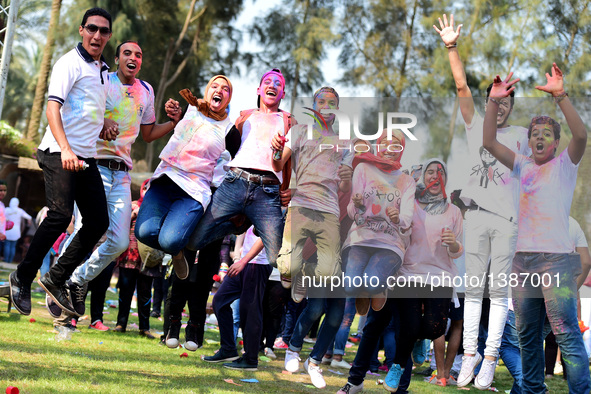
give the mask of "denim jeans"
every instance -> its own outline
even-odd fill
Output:
[[[131,177],[129,173],[125,171],[116,171],[100,165],[98,167],[102,180],[107,201],[107,205],[109,216],[109,228],[108,226],[106,241],[100,245],[84,263],[76,269],[72,275],[72,281],[78,285],[82,285],[89,282],[95,278],[113,261],[122,253],[126,250],[129,244],[129,233],[132,209],[131,204]],[[79,231],[78,225],[74,231]]]
[[[138,214],[135,230],[136,238],[141,242],[153,248],[158,249],[175,256],[185,247],[191,234],[202,217],[204,210],[202,204],[190,196],[167,176],[163,176],[151,182],[150,188],[146,193]]]
[[[75,202],[82,215],[82,227],[73,238],[68,248],[64,251],[59,260],[47,273],[54,284],[60,285],[66,282],[76,268],[89,254],[109,226],[109,220],[103,184],[95,160],[91,158],[83,158],[89,166],[87,169],[76,172],[67,171],[62,168],[61,153],[49,153],[49,150],[43,151],[37,150],[38,162],[43,171],[45,183],[46,204],[49,208],[47,215],[35,233],[23,262],[18,266],[17,273],[19,279],[25,284],[31,284],[43,262],[45,256],[59,236],[65,231],[71,221]]]
[[[346,300],[344,313],[342,322],[340,327],[335,337],[334,341],[332,341],[326,353],[328,354],[345,355],[345,349],[349,334],[351,326],[355,317],[356,312],[355,303],[355,298],[347,298]]]
[[[399,269],[402,264],[401,257],[394,251],[387,249],[353,245],[344,254],[344,258],[346,262],[344,279],[345,285],[345,290],[347,295],[361,296],[359,295],[372,296],[383,292],[387,287],[387,278],[394,275]],[[368,278],[375,277],[379,279],[379,284],[375,287],[361,287],[354,284],[366,275]]]
[[[15,255],[16,249],[17,240],[12,241],[8,240],[4,240],[4,261],[11,263],[13,260]]]
[[[289,348],[291,351],[300,352],[303,345],[303,339],[308,332],[315,321],[320,318],[323,313],[326,312],[325,316],[318,334],[316,342],[309,357],[313,363],[320,365],[323,357],[327,350],[330,344],[334,339],[343,319],[343,315],[345,306],[345,299],[341,298],[329,298],[325,299],[319,298],[309,298],[306,308],[303,311],[297,321],[294,332],[289,343]]]
[[[589,393],[591,386],[591,380],[588,361],[577,317],[577,292],[576,279],[581,271],[580,261],[574,264],[569,254],[537,253],[517,253],[513,261],[512,273],[517,275],[517,282],[513,292],[516,320],[522,359],[523,382],[522,393],[545,393],[544,370],[543,331],[546,314],[565,361],[565,368],[568,374],[567,380],[570,393]],[[537,283],[539,278],[546,278],[545,282]],[[551,283],[546,279],[551,278]]]
[[[290,341],[295,329],[296,323],[298,321],[299,317],[307,305],[308,300],[306,299],[299,303],[295,303],[292,299],[290,294],[287,301],[284,323],[282,335],[282,339],[285,344],[289,344]]]
[[[212,200],[200,222],[191,236],[187,247],[192,250],[198,250],[208,244],[229,234],[242,232],[230,219],[239,214],[244,214],[250,220],[257,230],[264,244],[270,266],[276,267],[276,261],[281,244],[284,224],[279,195],[279,185],[265,185],[246,180],[230,170],[226,174],[223,182],[213,195]]]
[[[138,314],[139,330],[150,330],[149,320],[151,301],[151,290],[153,277],[142,274],[138,269],[132,268],[127,268],[119,267],[119,309],[117,317],[117,325],[121,325],[125,329],[127,326],[133,295],[137,288],[137,298]]]
[[[522,369],[518,335],[515,323],[515,313],[509,309],[503,335],[501,345],[499,350],[500,356],[508,370],[514,379],[514,383],[511,390],[511,394],[521,394],[522,376]]]

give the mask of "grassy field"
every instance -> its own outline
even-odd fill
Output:
[[[138,336],[137,317],[131,315],[127,333],[102,332],[88,329],[89,319],[81,321],[78,326],[81,332],[73,334],[71,340],[57,341],[51,318],[44,307],[45,296],[43,292],[34,292],[32,297],[33,309],[31,316],[21,316],[13,309],[11,314],[6,314],[6,302],[0,304],[0,393],[8,386],[17,386],[21,393],[56,392],[150,393],[156,392],[209,393],[257,392],[262,393],[304,393],[318,391],[311,384],[307,374],[301,373],[290,375],[283,373],[283,351],[278,351],[278,360],[269,362],[259,361],[259,372],[243,372],[230,370],[200,361],[200,355],[212,355],[218,347],[219,336],[217,330],[212,328],[206,331],[206,342],[204,347],[183,357],[184,349],[169,349],[155,341]],[[410,389],[413,393],[429,393],[456,392],[458,388],[452,387],[443,388],[425,383],[422,376],[418,375],[413,377]],[[322,391],[335,393],[346,381],[347,371],[338,370],[342,375],[329,371],[330,367],[324,367],[327,388]],[[512,379],[503,365],[497,368],[495,387],[501,392],[511,389]],[[376,381],[385,377],[383,372],[380,377],[368,375],[365,384],[366,393],[384,393],[385,391]],[[551,392],[568,392],[566,384],[559,376],[547,381]],[[110,308],[104,318],[105,325],[114,328],[117,309]],[[153,333],[162,331],[162,322],[157,319],[151,319]],[[353,362],[355,347],[346,350],[345,360]],[[0,270],[0,282],[7,282],[10,270]],[[240,380],[254,377],[259,383],[247,383]],[[305,344],[302,359],[308,354],[311,345]],[[116,299],[116,294],[107,291],[107,299]],[[224,379],[231,379],[240,386],[225,382]],[[475,388],[461,390],[479,392]],[[182,331],[181,342],[185,339]]]

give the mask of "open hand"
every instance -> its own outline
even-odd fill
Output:
[[[550,93],[554,96],[561,95],[564,91],[563,74],[559,67],[554,62],[551,71],[551,75],[547,73],[545,74],[547,79],[547,84],[543,86],[537,86],[534,88],[545,92]]]
[[[492,98],[501,98],[508,97],[515,89],[515,83],[519,82],[519,78],[512,80],[513,72],[510,72],[507,77],[503,81],[498,74],[494,79],[492,88],[489,95]]]
[[[438,18],[440,29],[433,25],[436,32],[440,34],[442,40],[446,46],[450,46],[456,44],[457,40],[459,37],[461,29],[463,25],[461,23],[458,27],[456,31],[454,31],[454,21],[453,14],[450,15],[450,19],[449,24],[446,16],[444,13],[443,18],[443,22],[441,18]]]

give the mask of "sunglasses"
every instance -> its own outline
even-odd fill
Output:
[[[105,27],[99,27],[93,24],[88,24],[86,25],[82,25],[82,27],[86,29],[90,34],[94,34],[98,31],[100,31],[101,36],[106,37],[110,35],[111,34],[111,30],[109,28]]]

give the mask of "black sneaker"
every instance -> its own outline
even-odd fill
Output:
[[[212,356],[202,356],[202,360],[206,362],[214,363],[227,362],[231,362],[240,358],[235,351],[233,354],[228,354],[224,353],[221,349]]]
[[[258,369],[258,365],[257,364],[253,364],[247,363],[245,359],[241,357],[230,363],[225,363],[224,362],[223,367],[230,369],[246,371],[257,371]]]
[[[425,376],[430,376],[436,371],[431,368],[432,367],[427,367],[427,368],[421,371],[418,371],[414,373],[420,375]]]
[[[48,274],[46,274],[38,280],[39,285],[42,287],[58,306],[63,310],[73,315],[80,316],[74,309],[71,303],[66,284],[59,286],[54,284],[49,277]]]
[[[145,337],[149,339],[156,339],[156,337],[148,330],[139,330],[139,336]]]
[[[171,319],[165,344],[166,343],[167,347],[172,348],[177,348],[179,345],[179,341],[181,326],[181,319]]]
[[[46,306],[50,316],[56,319],[60,318],[60,317],[62,313],[62,309],[54,302],[50,296],[46,293]]]
[[[76,284],[70,280],[67,285],[69,290],[70,295],[70,299],[73,307],[77,314],[80,316],[84,315],[85,311],[85,303],[87,292],[87,287],[88,289],[87,283],[81,286]]]
[[[25,286],[17,277],[16,270],[9,275],[10,297],[13,305],[17,311],[21,314],[26,315],[30,315],[31,311],[31,288],[30,284]]]
[[[161,316],[160,312],[155,311],[151,311],[150,316],[150,317],[155,318],[159,318]]]
[[[186,350],[192,351],[196,351],[197,349],[202,347],[203,337],[199,342],[198,336],[198,332],[199,326],[189,321],[187,324],[185,331],[185,337],[186,341],[184,346]]]

